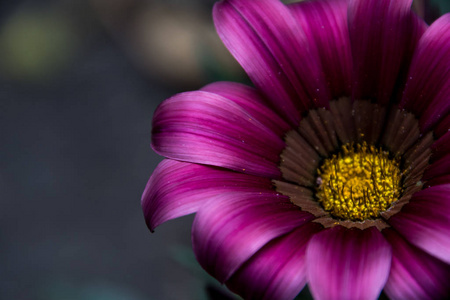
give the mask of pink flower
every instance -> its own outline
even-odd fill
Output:
[[[256,88],[229,82],[216,82],[196,91],[176,95],[161,104],[154,115],[152,145],[156,152],[168,158],[156,168],[144,192],[142,204],[147,224],[151,230],[167,220],[196,212],[192,230],[193,250],[203,268],[233,291],[248,299],[293,299],[307,283],[316,299],[376,299],[383,289],[391,299],[438,299],[448,297],[450,273],[450,14],[442,16],[429,27],[410,10],[411,0],[329,0],[305,1],[287,6],[276,0],[225,0],[215,5],[214,20],[221,39],[252,80]]]

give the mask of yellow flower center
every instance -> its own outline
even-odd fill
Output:
[[[349,145],[344,145],[340,153],[325,160],[318,171],[319,176],[317,179],[318,185],[316,195],[323,208],[336,218],[357,221],[362,221],[368,219],[379,217],[379,213],[389,208],[391,204],[399,198],[402,192],[401,183],[401,173],[398,159],[389,159],[389,153],[365,144]]]

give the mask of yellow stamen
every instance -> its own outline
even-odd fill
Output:
[[[379,213],[389,208],[391,204],[399,198],[402,192],[401,183],[401,173],[398,160],[389,158],[389,153],[363,143],[363,145],[357,144],[355,148],[353,145],[344,145],[340,153],[325,160],[319,169],[318,185],[316,196],[326,211],[335,217],[355,221],[362,221],[368,219],[379,217]]]

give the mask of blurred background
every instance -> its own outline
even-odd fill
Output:
[[[192,215],[162,224],[153,235],[147,230],[140,205],[140,197],[150,174],[162,158],[150,149],[151,116],[159,103],[177,92],[197,89],[210,82],[219,80],[248,81],[221,43],[215,32],[211,16],[214,0],[43,0],[39,1],[0,1],[0,299],[74,300],[231,299],[230,295],[198,266],[191,251],[190,234]],[[430,22],[442,13],[450,10],[449,0],[415,1],[414,6],[418,13]]]

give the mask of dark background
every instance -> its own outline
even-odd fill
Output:
[[[221,290],[220,286],[199,267],[193,257],[190,241],[191,215],[162,225],[152,235],[146,227],[140,205],[141,194],[151,173],[161,159],[150,148],[151,116],[159,103],[177,92],[196,89],[209,82],[217,80],[245,81],[245,77],[218,40],[210,17],[213,0],[146,1],[142,0],[76,0],[50,1],[2,1],[0,5],[0,282],[0,299],[77,300],[205,299],[214,290]],[[425,14],[434,18],[437,10],[431,9]]]
[[[195,31],[187,39],[185,31],[200,28],[214,32],[210,12],[214,1],[189,1],[189,8],[185,9],[186,1],[75,1],[35,1],[0,4],[0,131],[0,299],[85,300],[206,299],[205,286],[217,284],[197,266],[191,250],[190,235],[191,216],[163,224],[152,234],[147,230],[140,205],[140,198],[149,177],[161,158],[150,149],[150,138],[152,114],[160,102],[177,92],[197,88],[215,79],[215,71],[192,56],[192,52],[205,51],[214,63],[229,60],[220,58],[226,51],[211,54],[205,45],[197,45]],[[162,57],[166,47],[180,39],[178,57]],[[157,10],[167,13],[157,16],[176,24],[167,29],[152,13]],[[192,11],[205,19],[193,21]],[[159,60],[174,61],[170,66]]]

